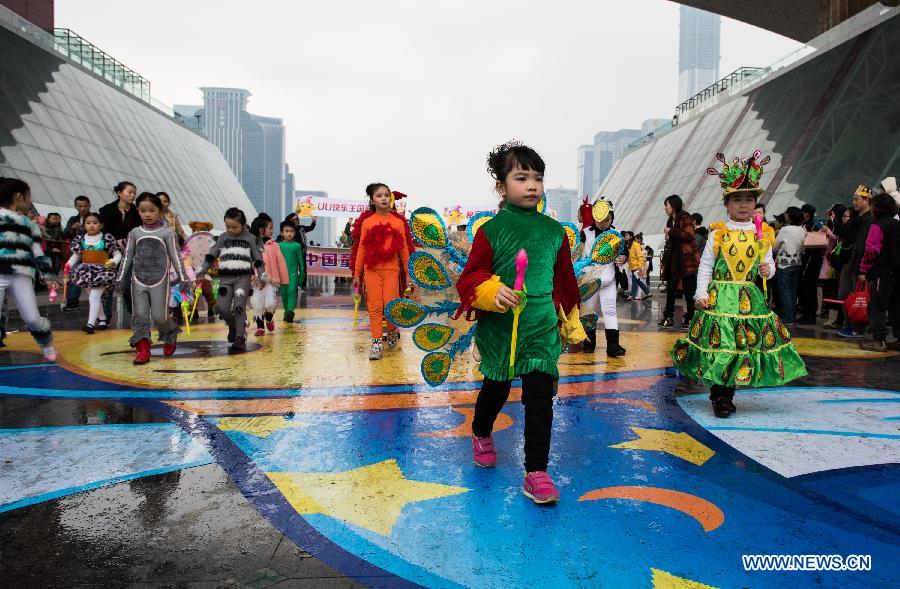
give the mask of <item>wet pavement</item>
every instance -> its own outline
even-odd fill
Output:
[[[339,289],[337,295],[306,297],[293,325],[278,324],[275,333],[251,339],[252,351],[235,357],[223,353],[226,327],[220,322],[195,324],[173,358],[154,356],[149,365],[133,367],[125,330],[81,334],[82,316],[51,310],[61,360],[55,365],[44,364],[28,334],[12,333],[0,355],[0,576],[9,587],[343,587],[356,586],[503,587],[530,584],[557,587],[882,587],[900,585],[900,514],[895,499],[900,489],[900,352],[870,353],[817,327],[794,329],[794,340],[808,365],[809,375],[785,388],[739,391],[731,419],[714,419],[703,389],[678,377],[667,354],[680,331],[657,332],[659,292],[649,302],[619,303],[625,357],[607,360],[600,340],[596,354],[569,353],[561,356],[550,470],[563,497],[558,507],[538,508],[520,494],[522,464],[520,390],[516,388],[496,425],[497,469],[474,468],[468,436],[479,376],[468,351],[453,365],[447,383],[434,389],[424,383],[418,369],[423,355],[404,333],[401,345],[379,362],[367,361],[368,329],[364,319],[354,330],[351,298]],[[827,554],[871,556],[871,571],[745,572],[742,554]]]

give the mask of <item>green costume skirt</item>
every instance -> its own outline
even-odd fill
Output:
[[[527,302],[519,318],[516,357],[514,367],[515,377],[532,372],[539,371],[558,378],[559,374],[557,364],[562,349],[555,306],[551,294],[536,296],[528,295]],[[482,358],[479,369],[486,378],[498,381],[509,381],[509,364],[513,318],[514,313],[511,309],[504,313],[486,312],[479,319],[475,337],[475,341]]]
[[[776,315],[767,307],[762,293],[752,282],[736,281],[713,281],[708,288],[710,309],[696,312],[685,337],[677,340],[671,354],[676,368],[684,375],[708,385],[765,387],[782,385],[807,374],[806,368],[791,340],[791,334]]]

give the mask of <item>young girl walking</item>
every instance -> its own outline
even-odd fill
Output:
[[[35,273],[48,287],[55,284],[50,261],[41,248],[41,232],[39,226],[29,219],[28,214],[32,206],[30,187],[24,181],[8,178],[0,178],[0,231],[3,243],[0,253],[0,305],[5,301],[7,291],[11,294],[21,317],[48,362],[56,362],[57,354],[52,344],[53,338],[49,321],[39,315],[34,289]]]
[[[558,502],[559,494],[547,472],[552,427],[554,386],[559,377],[557,362],[564,343],[578,343],[586,338],[579,316],[579,291],[572,265],[568,239],[562,226],[550,217],[539,213],[536,208],[543,194],[544,161],[532,148],[513,142],[499,146],[488,155],[488,167],[502,200],[500,213],[482,225],[476,234],[466,266],[457,283],[463,311],[474,311],[478,322],[475,338],[481,356],[480,369],[485,378],[477,398],[472,430],[473,453],[476,466],[495,467],[497,458],[491,435],[494,422],[509,395],[513,377],[521,377],[525,420],[525,474],[523,493],[538,504]],[[513,290],[517,275],[517,256],[524,249],[528,261],[521,290]],[[517,335],[513,333],[513,309],[522,302],[526,292],[527,300],[519,315]],[[516,337],[515,358],[510,367],[511,337]]]
[[[151,337],[151,327],[154,323],[159,333],[159,341],[164,343],[163,352],[166,357],[174,354],[180,329],[168,312],[168,305],[170,285],[170,270],[174,269],[178,278],[176,286],[184,292],[189,291],[192,286],[183,266],[175,232],[161,218],[163,208],[160,200],[154,193],[144,192],[136,199],[137,211],[141,220],[141,225],[131,230],[128,235],[125,256],[117,277],[117,290],[124,293],[127,279],[130,275],[132,314],[132,336],[129,343],[137,349],[133,364],[145,364],[150,361]]]
[[[758,163],[759,151],[747,159],[725,163],[721,172],[709,167],[708,174],[719,176],[729,220],[710,225],[710,234],[700,262],[695,299],[699,311],[690,322],[687,337],[678,339],[671,353],[676,368],[684,375],[709,385],[713,411],[716,417],[727,418],[736,411],[733,399],[737,386],[751,385],[755,387],[779,386],[806,374],[805,365],[791,342],[790,332],[778,317],[767,307],[764,295],[754,282],[757,275],[768,280],[776,271],[770,245],[773,241],[773,230],[764,222],[757,231],[753,218],[756,201],[762,193],[759,183],[767,157]],[[724,156],[717,153],[717,159],[724,163]]]
[[[215,261],[219,260],[219,286],[216,307],[218,313],[228,325],[229,353],[240,353],[246,351],[246,304],[251,288],[251,279],[255,271],[257,280],[261,283],[266,283],[266,278],[262,256],[258,248],[256,238],[247,230],[245,214],[239,208],[231,207],[225,212],[224,219],[226,229],[217,239],[203,263],[196,279],[200,281]]]
[[[282,284],[287,284],[290,279],[286,262],[279,245],[272,237],[273,231],[273,220],[263,212],[251,224],[250,232],[257,237],[257,247],[262,253],[263,262],[266,269],[267,282],[256,284],[251,297],[251,305],[254,311],[254,318],[256,325],[255,336],[259,337],[265,334],[265,328],[271,333],[275,329],[274,318],[274,312],[277,306],[277,298],[276,294]]]
[[[97,213],[88,213],[83,219],[84,234],[71,241],[71,255],[64,267],[64,274],[70,276],[71,283],[80,288],[89,290],[89,311],[87,323],[82,329],[88,334],[94,333],[95,329],[107,329],[108,321],[103,308],[102,297],[104,292],[114,286],[116,278],[115,270],[122,258],[121,248],[112,234],[102,233],[102,223]]]
[[[410,254],[414,250],[409,226],[405,218],[394,211],[394,196],[387,185],[380,183],[372,183],[365,188],[370,202],[370,210],[359,217],[354,228],[354,251],[351,256],[354,292],[363,284],[366,295],[372,341],[369,360],[380,360],[383,354],[383,340],[382,323],[385,305],[400,296],[405,289],[407,266]],[[388,322],[386,343],[392,349],[399,340],[399,330],[392,322]]]

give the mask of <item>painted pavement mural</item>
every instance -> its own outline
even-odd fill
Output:
[[[666,355],[678,333],[622,332],[627,356],[607,362],[603,354],[563,354],[555,413],[550,470],[563,497],[558,507],[538,508],[522,495],[522,409],[517,388],[496,424],[497,469],[477,469],[471,462],[470,425],[480,377],[470,356],[454,364],[448,382],[435,390],[421,383],[418,352],[408,340],[378,363],[366,360],[368,326],[352,329],[350,310],[300,310],[296,324],[259,339],[246,355],[227,356],[223,324],[195,325],[173,359],[163,359],[158,349],[149,365],[133,366],[125,332],[58,332],[59,365],[38,364],[28,336],[11,334],[6,351],[32,361],[0,365],[0,402],[25,399],[79,400],[87,410],[84,425],[0,428],[0,513],[158,474],[217,464],[253,507],[296,545],[347,576],[376,587],[504,587],[531,584],[554,587],[884,587],[900,585],[900,398],[898,354],[866,353],[834,340],[795,338],[798,348],[811,367],[810,376],[789,388],[739,391],[737,415],[725,420],[712,417],[706,394],[679,378]],[[740,559],[745,554],[871,554],[872,570],[867,572],[745,572]],[[153,423],[110,423],[111,403],[155,416]]]

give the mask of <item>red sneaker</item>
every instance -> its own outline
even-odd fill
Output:
[[[275,328],[275,324],[274,321],[268,321],[264,324],[266,325],[266,329],[270,332],[274,332]]]
[[[151,347],[149,339],[143,338],[136,343],[136,349],[137,353],[132,364],[139,365],[148,363],[150,359],[150,349]]]
[[[535,471],[526,474],[523,485],[523,494],[539,504],[546,504],[557,503],[560,498],[559,492],[555,488],[552,481],[547,473],[543,471]]]
[[[256,328],[254,335],[257,337],[263,336],[265,333],[265,332],[263,329],[259,328],[257,330]]]
[[[164,344],[163,351],[164,357],[170,357],[175,353],[177,344],[175,342],[169,343]]]
[[[473,458],[476,465],[481,467],[488,468],[496,466],[497,457],[491,436],[485,437],[478,437],[472,434]]]

